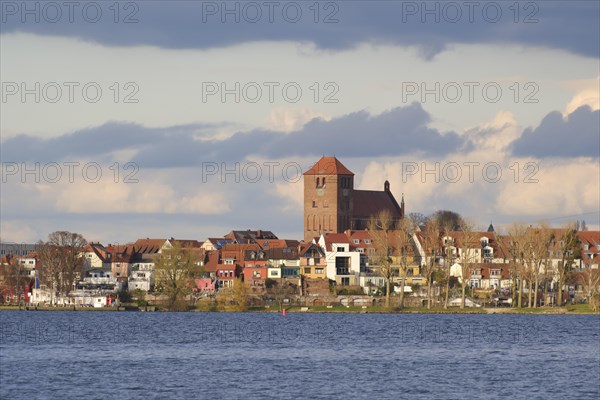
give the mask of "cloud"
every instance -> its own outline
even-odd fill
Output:
[[[578,108],[585,105],[589,106],[593,110],[600,110],[600,74],[597,78],[588,81],[586,87],[586,88],[580,90],[573,98],[569,103],[566,108],[565,117],[574,111]]]
[[[332,118],[323,113],[307,109],[294,109],[279,107],[271,110],[269,118],[268,129],[276,131],[286,132],[290,132],[301,129],[304,124],[313,119],[318,118],[329,122]]]
[[[503,186],[495,201],[495,208],[498,214],[512,217],[525,215],[534,216],[540,219],[553,219],[557,217],[594,212],[598,213],[600,205],[600,194],[598,190],[598,183],[600,179],[600,169],[597,163],[592,162],[588,159],[580,159],[549,163],[541,162],[534,178],[537,182],[513,184]]]
[[[550,112],[535,129],[527,128],[519,139],[515,140],[511,145],[513,154],[517,156],[532,156],[541,158],[550,157],[576,157],[580,156],[596,158],[600,156],[600,111],[594,111],[588,106],[582,106],[564,118],[560,112]]]
[[[240,161],[253,156],[272,158],[318,156],[324,154],[335,154],[339,157],[374,157],[417,153],[429,155],[447,154],[460,148],[463,142],[455,132],[443,133],[427,127],[432,118],[417,102],[405,107],[397,107],[374,116],[366,111],[359,111],[328,120],[317,118],[312,119],[293,132],[273,131],[258,129],[247,132],[239,132],[222,140],[206,139],[213,127],[208,125],[189,125],[164,128],[148,128],[128,123],[111,123],[47,139],[24,135],[9,138],[2,143],[3,160],[7,162],[58,162],[88,157],[97,162],[109,162],[115,153],[122,157],[127,149],[136,155],[131,159],[142,168],[169,168],[189,166],[199,166],[206,162]],[[311,114],[301,114],[305,120]],[[283,121],[284,125],[295,122]]]
[[[3,32],[30,32],[45,35],[71,36],[112,46],[152,46],[181,49],[225,47],[243,42],[264,41],[283,41],[314,42],[319,48],[336,50],[350,48],[364,42],[381,42],[418,47],[424,57],[431,58],[449,45],[456,43],[517,43],[563,49],[590,57],[597,57],[600,48],[597,18],[599,6],[597,2],[580,1],[566,2],[519,3],[518,9],[506,2],[491,2],[494,8],[478,2],[472,10],[460,1],[448,6],[442,2],[320,2],[316,8],[312,3],[299,2],[279,3],[272,10],[262,2],[130,2],[120,8],[115,21],[115,10],[100,2],[102,18],[92,23],[85,20],[81,7],[76,10],[74,21],[69,21],[68,9],[64,9],[58,21],[47,21],[55,16],[44,12],[40,4],[40,23],[33,23],[34,15],[30,15],[23,21],[19,3],[15,3],[17,10],[4,13]],[[426,8],[433,9],[433,13],[425,14]],[[227,14],[226,9],[234,11]]]

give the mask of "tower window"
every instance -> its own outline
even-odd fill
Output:
[[[317,208],[317,201],[313,200],[312,202],[312,206],[313,208]]]

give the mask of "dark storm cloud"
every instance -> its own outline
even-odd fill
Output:
[[[574,111],[565,119],[560,112],[553,112],[547,115],[535,129],[527,128],[519,139],[515,140],[512,144],[512,153],[517,156],[552,157],[576,157],[581,156],[600,157],[600,110],[592,111],[589,106],[582,106]]]
[[[409,154],[442,155],[457,151],[463,144],[461,138],[454,132],[442,133],[426,127],[431,118],[418,102],[405,107],[396,108],[375,116],[363,111],[353,113],[328,121],[314,119],[299,130],[289,133],[261,130],[237,133],[225,140],[198,140],[198,131],[206,131],[209,127],[198,125],[178,126],[158,129],[148,128],[133,124],[111,123],[95,128],[83,130],[49,139],[21,135],[2,141],[2,162],[54,162],[92,158],[97,161],[109,160],[112,152],[129,149],[138,151],[133,161],[144,167],[178,167],[199,165],[203,162],[242,160],[252,155],[274,158],[317,156],[327,153],[343,157],[371,157]]]
[[[425,57],[431,57],[452,43],[512,43],[556,48],[591,57],[598,57],[600,53],[600,28],[598,22],[600,3],[596,1],[491,1],[470,2],[456,1],[321,1],[317,15],[314,1],[275,1],[272,9],[263,1],[238,1],[220,2],[192,1],[141,1],[121,2],[118,14],[112,2],[90,2],[100,6],[84,8],[87,2],[78,2],[72,13],[62,2],[45,2],[59,5],[62,10],[58,19],[53,8],[45,8],[44,2],[2,1],[2,33],[29,32],[40,34],[75,37],[111,46],[129,46],[148,45],[166,48],[215,48],[251,41],[277,41],[284,40],[313,42],[320,48],[337,50],[350,48],[358,43],[371,42],[418,46]],[[24,4],[35,11],[36,3],[39,11],[23,15]],[[240,10],[223,16],[224,9],[236,10]],[[101,17],[96,18],[96,8],[100,8]]]

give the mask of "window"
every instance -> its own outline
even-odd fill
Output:
[[[354,244],[359,244],[360,243],[360,239],[354,239]]]
[[[306,274],[310,274],[311,272],[311,268],[309,267],[305,267],[304,269],[304,273]]]
[[[276,276],[278,275],[276,270],[271,270],[270,272],[270,276]]]
[[[315,257],[314,260],[314,264],[317,265],[320,263],[320,257]]]
[[[337,249],[336,251],[340,252],[344,252],[345,251],[344,247],[339,246],[335,249]]]
[[[312,206],[313,208],[317,208],[317,203],[314,199],[312,202]]]
[[[371,244],[371,240],[370,239],[366,239],[364,240],[365,244]]]
[[[315,271],[316,274],[322,274],[324,273],[324,269],[322,268],[316,268]]]
[[[362,253],[364,253],[364,248],[357,248],[357,250],[356,248],[357,252]]]
[[[224,264],[228,265],[232,265],[234,264],[234,260],[232,259],[226,259]]]

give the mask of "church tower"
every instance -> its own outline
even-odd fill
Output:
[[[304,173],[304,240],[308,241],[324,232],[342,233],[351,227],[353,212],[354,174],[349,170],[338,160],[334,157],[328,157],[324,156],[310,169]]]

